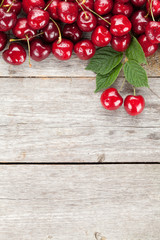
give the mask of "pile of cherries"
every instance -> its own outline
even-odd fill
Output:
[[[123,52],[129,47],[131,40],[131,34],[136,36],[144,51],[146,57],[154,54],[157,49],[160,42],[160,22],[158,22],[160,15],[160,0],[74,0],[0,0],[0,51],[4,50],[7,43],[9,32],[13,34],[13,38],[9,39],[10,44],[7,50],[3,51],[2,55],[4,60],[9,63],[15,65],[21,65],[26,59],[26,51],[23,45],[28,44],[29,62],[31,58],[36,61],[41,61],[48,57],[51,52],[54,56],[60,60],[69,60],[73,51],[82,60],[87,60],[94,56],[97,47],[103,47],[111,44],[112,48],[117,51]],[[92,32],[90,39],[85,37],[85,32]],[[23,11],[22,17],[20,17]]]

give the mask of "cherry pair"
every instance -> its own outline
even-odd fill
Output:
[[[101,103],[104,108],[108,110],[115,110],[119,108],[123,103],[123,99],[117,90],[118,89],[113,88],[109,88],[102,93],[101,98]],[[144,98],[140,95],[136,96],[132,95],[129,95],[125,98],[124,103],[124,107],[127,113],[130,115],[134,116],[140,114],[143,110],[145,106],[145,102]]]

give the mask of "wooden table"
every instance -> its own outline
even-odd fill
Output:
[[[97,240],[160,240],[160,234],[160,110],[160,99],[153,94],[149,89],[140,89],[136,91],[146,98],[146,107],[143,114],[133,118],[126,114],[123,108],[113,112],[107,112],[101,107],[99,99],[100,93],[94,95],[95,83],[95,75],[83,69],[87,62],[80,61],[74,56],[67,62],[56,61],[52,55],[48,60],[41,63],[32,62],[32,68],[28,67],[27,62],[19,67],[13,67],[4,63],[0,57],[0,65],[0,180],[0,240],[85,240],[95,240],[95,232],[101,233],[104,237]],[[146,68],[148,72],[150,87],[156,94],[160,95],[160,52],[148,60],[149,63]],[[126,84],[122,93],[123,97],[133,92],[131,87]],[[123,80],[122,74],[114,86],[119,87]]]

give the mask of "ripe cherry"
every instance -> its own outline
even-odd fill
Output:
[[[50,2],[51,3],[48,7],[47,10],[49,13],[51,18],[55,19],[53,20],[58,20],[59,18],[57,13],[57,9],[58,3],[61,1],[59,0],[50,0],[47,2],[47,6]]]
[[[62,39],[62,41],[60,43],[57,41],[54,42],[52,46],[52,52],[56,58],[58,58],[60,60],[66,60],[70,59],[70,58],[72,54],[73,48],[73,44],[70,40],[64,39]]]
[[[118,93],[117,89],[113,88],[110,88],[106,90],[102,93],[101,98],[101,103],[104,108],[108,110],[115,110],[119,108],[123,103],[123,99],[119,93]]]
[[[17,17],[15,13],[11,12],[7,12],[5,9],[1,8],[0,9],[0,31],[5,31],[5,32],[10,30],[15,26],[17,19]]]
[[[131,19],[132,25],[132,29],[135,34],[138,35],[144,34],[146,26],[149,21],[151,21],[151,18],[146,16],[148,15],[147,14],[145,10],[137,10],[139,11],[135,11],[132,16]]]
[[[130,0],[115,0],[115,2],[124,3],[130,2]]]
[[[84,10],[89,10],[85,7],[87,7],[92,10],[94,9],[94,0],[86,0],[84,4],[84,0],[79,0],[78,3],[79,1],[78,7],[80,11],[82,10],[80,6],[81,5],[82,6]]]
[[[111,45],[114,50],[119,52],[123,52],[129,47],[131,40],[131,36],[129,33],[125,35],[120,37],[113,36],[111,41]]]
[[[53,42],[58,39],[59,35],[59,32],[57,27],[54,22],[50,21],[49,22],[49,23],[46,27],[42,29],[43,35],[42,34],[43,39],[47,42]],[[60,29],[60,25],[58,23],[58,25]]]
[[[148,23],[146,27],[145,32],[146,36],[148,39],[152,44],[156,44],[160,43],[160,22],[152,21]]]
[[[10,64],[15,65],[19,65],[23,63],[26,59],[26,52],[25,50],[20,44],[16,43],[12,43],[9,45],[9,49],[5,50],[2,55],[4,60]]]
[[[7,43],[7,36],[4,32],[0,32],[0,51],[2,51],[5,47]]]
[[[79,28],[77,24],[78,23],[75,23],[71,24],[66,24],[63,29],[63,33],[62,31],[63,37],[64,37],[71,40],[73,43],[74,41],[74,43],[79,41],[82,37],[82,33],[83,33]]]
[[[143,110],[145,106],[145,102],[144,98],[140,95],[136,96],[132,95],[128,95],[125,99],[124,103],[124,107],[126,111],[129,115],[134,116],[140,114]]]
[[[76,21],[78,14],[78,7],[76,3],[72,2],[59,2],[57,6],[57,11],[59,18],[62,22],[71,24],[72,23]]]
[[[153,44],[147,39],[146,35],[141,35],[138,39],[139,42],[144,52],[146,57],[153,55],[157,50],[158,48],[158,44]]]
[[[94,4],[94,8],[95,12],[99,14],[100,15],[104,15],[109,13],[110,12],[111,12],[113,5],[113,1],[111,0],[95,0]]]
[[[82,10],[78,16],[77,20],[77,24],[80,29],[85,32],[89,32],[94,30],[94,29],[97,25],[97,18],[89,11],[87,11],[83,12]]]
[[[92,33],[91,38],[92,41],[94,45],[99,46],[97,47],[102,47],[107,46],[110,42],[112,38],[112,37],[109,31],[106,27],[102,26],[97,26]]]
[[[132,4],[128,3],[121,3],[118,2],[114,3],[114,5],[112,11],[113,15],[123,14],[124,15],[129,18],[133,12],[133,8]]]
[[[93,57],[95,53],[96,50],[93,44],[90,40],[86,39],[82,40],[75,44],[74,49],[74,51],[78,57],[82,60],[87,60]]]
[[[130,32],[132,25],[128,18],[126,16],[122,15],[114,15],[111,19],[111,24],[110,31],[112,35],[117,36],[121,36],[125,35],[129,32]]]
[[[6,9],[6,11],[7,11],[9,7],[10,7],[9,13],[10,12],[14,12],[17,16],[21,11],[22,4],[20,0],[13,0],[15,1],[11,0],[4,0],[3,3],[2,7]]]
[[[154,16],[155,17],[159,17],[160,15],[160,0],[147,0],[146,5],[147,10],[150,14],[151,16],[151,8]]]
[[[109,29],[110,28],[110,24],[106,23],[108,22],[111,23],[111,17],[112,17],[112,14],[111,13],[107,14],[107,15],[103,16],[103,19],[99,17],[97,17],[97,25],[103,26]],[[105,19],[104,21],[103,19]],[[107,22],[105,20],[107,20]]]
[[[31,42],[30,51],[30,55],[33,60],[37,61],[41,61],[45,59],[50,55],[51,51],[51,46],[47,44],[44,44],[41,39],[35,39]]]
[[[138,7],[142,7],[146,2],[146,0],[131,0],[131,2],[134,6]]]
[[[28,14],[33,8],[38,7],[42,9],[45,7],[45,1],[43,0],[22,0],[22,6],[25,13]]]
[[[43,28],[49,23],[49,19],[50,17],[48,12],[39,8],[35,7],[37,8],[32,9],[29,13],[27,17],[27,20],[30,27],[35,30],[39,30]]]

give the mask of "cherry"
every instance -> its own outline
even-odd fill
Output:
[[[152,21],[148,23],[146,27],[145,32],[146,36],[148,39],[152,44],[156,44],[160,43],[160,22],[158,22]]]
[[[123,14],[124,15],[129,18],[131,15],[133,11],[133,7],[132,4],[128,3],[121,3],[118,2],[114,3],[114,5],[112,11],[113,15]]]
[[[2,55],[4,60],[10,64],[15,65],[19,65],[23,63],[26,59],[26,52],[25,50],[20,44],[16,43],[12,43],[9,45],[9,49],[5,50]]]
[[[72,54],[73,48],[73,44],[70,40],[64,39],[62,39],[62,41],[60,43],[57,41],[54,42],[52,46],[52,52],[56,58],[58,58],[60,60],[66,60],[70,59],[70,58]]]
[[[45,6],[45,4],[44,0],[22,0],[22,5],[24,12],[28,14],[30,11],[36,7],[42,8],[42,10]]]
[[[102,93],[101,98],[101,103],[104,108],[108,110],[115,110],[119,108],[123,103],[123,99],[119,93],[118,93],[117,89],[113,88],[110,88],[106,90]]]
[[[30,54],[31,58],[36,61],[41,61],[45,59],[50,55],[51,51],[51,46],[47,44],[44,44],[42,40],[40,39],[34,39],[31,43]]]
[[[122,15],[114,15],[111,19],[111,24],[110,31],[112,35],[117,36],[122,36],[127,34],[131,29],[132,25],[128,18],[126,16]]]
[[[102,17],[104,18],[102,19],[103,18],[97,17],[97,25],[103,26],[109,29],[110,27],[110,26],[107,22],[112,23],[111,22],[111,20],[112,14],[110,13],[108,14]],[[108,21],[106,22],[106,21],[102,20],[104,19]]]
[[[27,17],[27,20],[30,27],[35,30],[39,30],[45,27],[49,22],[49,13],[46,11],[36,7],[37,8],[32,9],[29,13]]]
[[[110,42],[112,37],[110,33],[107,28],[106,28],[103,26],[100,26],[96,27],[92,33],[91,38],[91,39],[93,43],[94,44],[99,47],[103,47],[108,45]]]
[[[82,37],[82,32],[79,28],[77,24],[78,23],[74,23],[70,24],[66,24],[63,29],[63,32],[62,33],[65,38],[70,39],[73,43],[74,41],[74,43],[79,41]]]
[[[125,35],[120,37],[114,36],[113,36],[111,41],[111,45],[114,50],[119,52],[123,52],[129,47],[131,40],[131,36],[129,33]]]
[[[1,8],[0,9],[0,31],[8,31],[12,29],[15,25],[17,20],[17,17],[15,13],[11,12],[7,12],[5,9]]]
[[[72,23],[76,21],[78,14],[78,7],[76,3],[70,2],[59,2],[57,6],[57,11],[59,18],[62,22],[71,24]]]
[[[19,18],[16,23],[16,24],[12,30],[14,35],[18,38],[20,39],[25,38],[26,38],[27,35],[29,37],[27,38],[32,38],[35,34],[36,36],[36,30],[34,30],[29,26],[26,18]]]
[[[151,8],[153,13],[153,14],[155,17],[159,17],[160,15],[160,0],[147,0],[146,5],[147,12],[148,11],[151,15]]]
[[[78,5],[79,10],[81,11],[81,9],[80,4],[82,6],[84,10],[89,10],[85,7],[87,7],[92,10],[94,9],[94,0],[85,0],[85,2],[83,5],[84,0],[78,0],[79,4]]]
[[[17,16],[21,11],[22,4],[20,0],[13,0],[15,1],[11,0],[4,0],[3,3],[2,7],[6,9],[6,12],[10,6],[10,11],[8,12],[14,12]]]
[[[130,2],[130,0],[115,0],[115,2],[124,3]]]
[[[95,12],[99,14],[100,15],[104,15],[109,13],[112,9],[113,5],[113,1],[111,0],[95,0],[94,4],[94,8]]]
[[[95,51],[96,51],[94,46],[92,42],[90,40],[86,39],[82,40],[75,44],[74,49],[74,51],[78,57],[82,60],[87,60],[93,57],[95,53]]]
[[[58,20],[59,18],[57,13],[57,9],[58,3],[61,1],[59,0],[50,0],[47,2],[47,6],[50,2],[52,3],[48,6],[47,10],[49,13],[52,19],[53,18],[54,20]]]
[[[157,50],[158,48],[158,44],[153,44],[147,39],[146,35],[141,35],[138,39],[139,42],[144,52],[146,57],[153,55]]]
[[[78,16],[77,20],[77,24],[80,29],[85,32],[88,32],[93,31],[97,24],[97,18],[89,11],[87,11],[83,12],[82,10]]]
[[[132,25],[132,29],[133,31],[136,35],[140,35],[144,33],[145,31],[146,26],[149,21],[151,21],[151,18],[149,17],[147,17],[147,15],[146,11],[142,10],[137,10],[139,11],[134,12],[131,18]]]
[[[7,43],[7,36],[4,32],[0,32],[0,51],[2,51],[5,47]]]
[[[134,6],[138,7],[142,7],[146,2],[146,0],[131,0],[131,2]]]
[[[125,98],[124,103],[124,107],[126,111],[129,115],[134,116],[140,114],[143,110],[145,106],[145,102],[144,98],[140,95],[136,96],[132,95],[129,95]]]
[[[50,21],[49,22],[49,23],[46,27],[42,29],[43,35],[42,34],[43,39],[47,42],[53,42],[58,39],[59,33],[58,29],[54,22]],[[58,24],[59,28],[60,28],[60,27]]]

